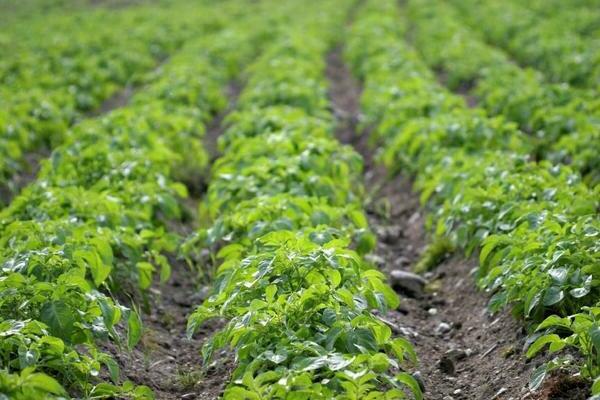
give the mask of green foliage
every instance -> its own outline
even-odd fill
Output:
[[[596,306],[592,307],[582,307],[581,312],[565,317],[554,315],[548,317],[537,326],[537,331],[544,332],[528,347],[527,357],[533,357],[547,345],[551,354],[567,347],[573,347],[579,350],[583,357],[583,362],[580,366],[583,375],[588,378],[595,379],[592,389],[592,395],[600,395],[600,385],[598,385],[598,376],[600,376],[600,307]],[[559,360],[555,359],[539,367],[538,375],[546,374],[561,365]]]
[[[380,160],[393,172],[405,171],[416,177],[415,185],[428,212],[427,224],[436,241],[431,249],[434,255],[448,247],[464,250],[466,254],[479,253],[478,281],[482,287],[494,294],[489,304],[494,311],[510,304],[518,316],[531,321],[535,327],[551,312],[561,316],[588,314],[585,308],[596,304],[599,293],[599,189],[590,187],[575,169],[549,161],[533,162],[529,155],[533,142],[503,118],[489,117],[479,109],[471,109],[441,86],[415,53],[404,44],[400,35],[407,30],[406,19],[391,11],[388,2],[367,3],[368,16],[358,18],[351,30],[346,55],[356,74],[363,79],[365,88],[361,99],[367,120],[373,123],[376,139],[381,143]],[[584,97],[575,104],[573,98],[581,93],[567,88],[542,86],[536,73],[529,74],[512,65],[496,50],[491,49],[453,19],[452,9],[441,3],[412,0],[407,8],[411,23],[411,32],[428,64],[443,71],[448,85],[454,87],[475,82],[485,107],[509,118],[547,132],[552,140],[566,133],[559,127],[575,115],[565,113],[570,105],[580,104],[579,111],[595,105]],[[598,359],[584,343],[590,343],[576,327],[571,327],[579,335],[577,339],[569,339],[569,345],[580,349],[586,357],[586,377],[597,377]],[[538,342],[532,353],[551,341],[556,352],[564,346],[561,331]],[[577,145],[591,147],[586,156],[592,162],[595,145],[584,140]],[[538,370],[534,380],[540,383],[548,368]],[[573,162],[581,172],[592,172],[577,161]],[[513,85],[522,85],[526,95],[521,97],[518,87],[513,90]],[[557,115],[551,111],[560,105],[564,112]],[[564,135],[569,140],[577,140],[578,135]],[[364,50],[376,42],[375,49]],[[552,368],[562,365],[557,361]],[[541,132],[536,140],[544,138]]]
[[[596,56],[595,66],[587,60],[589,49],[575,51],[571,46],[579,47],[578,41],[568,34],[556,36],[556,29],[546,30],[539,19],[529,24],[523,22],[530,18],[535,19],[523,9],[522,5],[515,5],[510,1],[497,4],[467,0],[454,0],[461,12],[457,12],[446,3],[411,0],[407,9],[415,42],[428,65],[440,73],[449,88],[470,92],[491,115],[500,115],[517,123],[521,129],[531,134],[534,154],[539,157],[573,165],[593,186],[599,182],[598,155],[600,147],[597,94],[592,85],[589,89],[577,89],[562,83],[565,80],[580,80],[564,76],[554,84],[545,82],[542,73],[518,66],[502,51],[486,44],[484,40],[460,21],[466,15],[473,26],[484,31],[493,42],[503,44],[529,61],[546,57],[549,69],[556,67],[570,73],[588,77],[581,71],[593,68],[600,71],[600,60]],[[558,46],[543,47],[547,37],[554,37],[551,41]],[[506,42],[508,36],[515,36],[515,45]],[[569,64],[580,56],[577,66]],[[553,72],[548,71],[551,77],[555,76]]]
[[[183,42],[197,35],[209,33],[221,27],[226,19],[213,7],[198,5],[191,11],[187,2],[175,1],[168,7],[149,5],[113,10],[99,9],[52,15],[46,18],[35,18],[8,25],[0,38],[0,130],[0,189],[17,194],[18,188],[14,176],[31,172],[25,156],[42,148],[51,148],[65,142],[68,129],[90,113],[99,109],[103,102],[127,86],[140,85],[154,79],[153,74],[149,74],[156,64],[182,46]],[[174,81],[176,71],[172,68],[169,75],[163,78],[164,86],[157,82],[152,85],[154,90],[170,89],[172,94],[191,93],[185,86],[180,90]],[[184,80],[185,75],[180,73],[180,85],[196,82],[198,87],[206,81],[202,79]],[[209,101],[214,99],[204,95],[204,87],[193,94]],[[237,12],[235,7],[222,6],[224,14]],[[207,104],[196,104],[205,112],[210,112],[211,108]],[[208,91],[215,85],[208,85]]]
[[[120,381],[118,365],[110,356],[100,351],[98,343],[110,339],[120,348],[133,348],[141,339],[143,328],[139,310],[123,307],[104,293],[118,292],[135,297],[136,293],[144,294],[159,274],[160,281],[168,280],[171,268],[164,253],[176,251],[180,239],[168,230],[168,222],[182,217],[181,200],[187,196],[187,189],[178,179],[203,172],[209,159],[201,144],[205,123],[226,106],[225,86],[236,66],[246,62],[263,36],[248,33],[262,13],[237,21],[237,26],[194,40],[148,78],[147,86],[133,97],[131,104],[100,118],[83,121],[65,134],[65,141],[44,164],[37,179],[0,213],[0,362],[0,394],[12,398],[50,398],[70,394],[88,398],[117,398],[150,399],[155,397],[149,388]],[[103,380],[108,374],[111,384]]]
[[[480,30],[488,40],[507,49],[519,62],[532,66],[544,72],[549,79],[557,83],[567,82],[574,85],[595,88],[598,82],[600,69],[600,59],[598,55],[598,44],[589,37],[582,37],[576,31],[596,28],[600,17],[597,9],[574,6],[567,11],[562,7],[556,7],[546,2],[537,2],[539,8],[542,4],[546,12],[563,8],[560,12],[551,13],[551,17],[538,15],[522,3],[514,0],[500,3],[492,2],[477,2],[470,0],[453,0],[470,24]]]
[[[236,110],[227,120],[227,131],[219,142],[224,155],[214,163],[213,175],[202,211],[214,221],[187,244],[191,248],[203,244],[221,248],[216,257],[222,261],[216,273],[213,294],[189,317],[187,333],[191,336],[207,319],[224,317],[228,323],[203,348],[205,363],[216,350],[229,345],[236,350],[238,365],[223,396],[227,399],[404,399],[406,391],[421,399],[420,387],[410,375],[398,371],[417,359],[411,344],[404,338],[392,338],[391,329],[373,314],[372,310],[385,311],[398,305],[397,295],[384,281],[384,276],[360,257],[375,246],[362,209],[363,191],[361,184],[362,161],[356,152],[333,139],[333,127],[326,91],[323,60],[346,16],[350,2],[326,1],[305,6],[290,26],[283,26],[279,37],[247,71],[249,78]]]

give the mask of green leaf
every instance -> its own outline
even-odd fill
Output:
[[[397,337],[392,340],[391,345],[393,351],[396,356],[399,360],[403,360],[405,355],[407,355],[409,360],[414,363],[418,362],[417,361],[417,356],[415,352],[414,348],[410,342],[406,339],[401,337]]]
[[[28,375],[24,381],[25,385],[30,386],[37,389],[45,392],[54,394],[59,395],[66,395],[66,392],[62,386],[53,378],[45,374],[41,373],[34,373],[29,375]]]
[[[115,307],[111,303],[110,305],[106,298],[103,297],[98,299],[98,303],[102,313],[104,323],[107,329],[112,330],[113,326],[118,322],[120,315]]]
[[[167,282],[171,276],[172,270],[171,266],[168,261],[165,261],[160,263],[160,274],[159,278],[161,283],[163,284]]]
[[[590,338],[593,345],[596,349],[597,354],[600,354],[600,326],[596,325],[592,325],[594,326],[590,327],[589,332]]]
[[[572,297],[577,298],[581,298],[585,296],[590,293],[590,287],[582,287],[578,288],[575,288],[570,290],[569,293]]]
[[[271,283],[265,290],[265,297],[268,303],[273,303],[275,296],[277,292],[277,286],[272,284]]]
[[[327,357],[322,356],[320,357],[304,357],[299,359],[293,363],[292,368],[302,371],[310,371],[318,369],[326,365],[327,363]]]
[[[128,347],[131,351],[137,344],[141,338],[142,334],[142,323],[139,314],[134,310],[130,310],[128,317],[128,333],[127,337],[128,341]]]
[[[591,390],[592,390],[592,395],[600,395],[600,377],[597,377],[593,383]]]
[[[107,367],[111,379],[114,383],[118,383],[119,380],[120,370],[118,363],[111,357],[108,357],[103,360],[104,365]]]
[[[544,364],[539,367],[535,370],[530,378],[529,383],[529,389],[533,391],[538,390],[541,385],[546,377],[547,373],[547,366]]]
[[[49,327],[50,332],[55,336],[64,340],[70,342],[75,330],[75,317],[69,306],[61,300],[45,303],[40,310],[40,320]]]
[[[527,351],[526,356],[530,358],[536,354],[547,344],[552,344],[557,342],[561,342],[561,338],[556,334],[545,335],[541,336],[535,341],[530,346]]]
[[[105,264],[99,254],[99,253],[93,251],[87,250],[78,250],[74,252],[74,255],[72,256],[89,269],[92,276],[95,285],[98,286],[104,282],[106,278],[110,275],[112,268],[110,264]]]
[[[562,285],[566,280],[568,276],[567,269],[565,268],[556,268],[548,271],[548,273],[557,284]]]
[[[480,264],[485,266],[485,262],[490,253],[491,253],[499,242],[498,237],[496,236],[490,236],[485,240],[483,248],[482,248],[479,256]]]
[[[530,290],[525,301],[526,309],[527,311],[526,316],[529,316],[533,310],[539,303],[541,296],[539,292],[535,290]]]
[[[571,323],[570,319],[566,317],[564,318],[554,315],[547,317],[544,321],[537,326],[536,330],[539,330],[544,329],[550,327],[558,326],[568,328],[570,328],[571,324]]]
[[[396,380],[397,380],[410,388],[414,396],[415,400],[423,400],[423,395],[421,391],[420,387],[417,381],[408,373],[403,372],[396,375]]]
[[[555,304],[563,300],[564,296],[564,291],[559,288],[560,287],[553,286],[549,288],[548,288],[545,293],[543,299],[543,305],[546,306],[550,306]]]
[[[152,275],[155,269],[153,265],[147,262],[138,262],[136,265],[138,271],[139,277],[139,287],[142,289],[147,289],[151,286],[152,282]]]
[[[381,353],[377,353],[369,359],[369,363],[371,367],[375,372],[379,373],[383,373],[388,370],[391,364],[390,365],[390,360],[386,354]]]
[[[334,354],[327,357],[327,364],[330,370],[334,371],[338,371],[343,369],[351,365],[354,360],[354,357],[345,358],[342,354]]]
[[[260,400],[260,396],[257,394],[249,391],[239,386],[232,386],[227,388],[223,394],[223,400]]]

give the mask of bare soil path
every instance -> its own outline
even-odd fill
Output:
[[[476,288],[472,273],[476,263],[457,256],[447,260],[426,276],[427,282],[423,290],[412,291],[407,288],[406,279],[398,279],[398,273],[409,272],[418,261],[426,242],[423,211],[420,207],[417,194],[412,191],[410,179],[402,176],[390,178],[384,169],[373,162],[373,150],[366,145],[368,132],[356,132],[356,123],[360,117],[359,101],[360,86],[351,76],[342,59],[342,51],[338,48],[329,55],[327,73],[330,83],[330,95],[334,110],[339,121],[337,135],[343,142],[353,145],[365,160],[365,184],[370,201],[367,207],[371,227],[378,235],[378,247],[371,259],[390,275],[392,284],[402,297],[402,305],[384,317],[396,332],[412,340],[421,361],[414,371],[421,378],[425,391],[425,398],[432,400],[479,400],[534,399],[527,389],[528,378],[536,365],[524,358],[522,349],[526,339],[521,325],[507,313],[492,315],[487,311],[488,297]]]
[[[122,378],[130,380],[137,384],[149,386],[155,392],[156,398],[161,400],[192,399],[213,400],[220,396],[233,369],[232,357],[226,352],[217,352],[209,365],[202,365],[201,350],[204,343],[223,326],[218,320],[202,326],[190,341],[186,336],[187,317],[209,292],[209,287],[198,279],[197,273],[190,268],[185,261],[171,257],[172,275],[166,284],[155,283],[150,291],[147,310],[142,316],[144,334],[141,343],[131,352],[121,351],[113,347],[109,348],[121,367]],[[187,186],[192,196],[185,204],[185,220],[169,226],[169,230],[177,233],[185,237],[197,229],[196,211],[200,200],[206,189],[206,182],[210,176],[207,170],[203,177],[197,176],[198,181]],[[233,108],[240,91],[239,84],[233,83],[227,87],[230,107],[217,115],[207,126],[204,144],[212,161],[217,157],[217,139],[222,134],[224,116]],[[210,268],[199,264],[199,268]]]

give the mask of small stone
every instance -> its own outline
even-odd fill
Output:
[[[418,333],[415,331],[407,327],[399,327],[398,329],[399,333],[403,335],[403,336],[412,337],[418,337]]]
[[[429,308],[428,310],[428,314],[432,316],[434,316],[438,314],[438,312],[437,308]]]
[[[443,400],[454,400],[454,398],[452,396],[448,395],[447,395],[443,397]]]
[[[423,294],[424,288],[427,282],[424,278],[419,275],[406,271],[395,269],[390,272],[390,281],[393,288],[399,291],[404,292],[408,295],[415,296],[420,296]]]
[[[442,322],[437,326],[436,331],[436,332],[439,336],[439,334],[444,334],[450,332],[451,328],[451,327],[448,323]]]
[[[459,395],[463,392],[462,391],[459,387],[459,389],[457,389],[452,393],[455,395]]]
[[[465,348],[465,353],[466,357],[469,357],[476,353],[475,352],[473,349],[469,348],[467,348],[466,350]]]

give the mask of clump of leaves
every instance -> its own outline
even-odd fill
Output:
[[[240,98],[239,110],[229,119],[228,133],[221,142],[225,154],[215,164],[215,170],[202,211],[214,219],[213,224],[199,233],[191,242],[222,246],[217,255],[223,261],[217,271],[213,294],[189,317],[187,333],[191,336],[208,318],[225,317],[228,322],[203,348],[204,361],[208,362],[215,350],[229,345],[236,350],[238,365],[224,394],[225,399],[287,398],[318,399],[405,398],[405,390],[422,399],[418,383],[403,369],[417,360],[411,345],[404,337],[392,338],[391,329],[374,314],[373,309],[383,312],[398,305],[398,297],[385,282],[382,273],[373,269],[360,255],[374,247],[374,240],[362,211],[363,189],[359,183],[362,164],[358,155],[332,138],[332,127],[326,92],[323,58],[343,22],[347,8],[334,1],[324,1],[310,13],[294,21],[295,28],[286,26],[281,36],[249,70],[248,84]]]
[[[364,80],[365,89],[361,99],[366,122],[374,126],[375,137],[383,146],[380,159],[391,171],[407,171],[415,176],[422,202],[429,211],[427,225],[435,238],[445,238],[452,247],[463,250],[468,255],[479,251],[480,265],[478,276],[480,284],[494,294],[490,304],[493,310],[512,304],[516,314],[538,325],[550,312],[564,318],[570,315],[588,315],[585,307],[594,306],[598,296],[598,231],[599,190],[586,184],[594,181],[597,157],[593,157],[597,130],[589,117],[598,106],[585,92],[575,92],[564,86],[541,86],[540,75],[523,71],[456,22],[452,8],[440,3],[416,0],[407,7],[422,58],[405,44],[400,44],[408,26],[406,15],[400,15],[389,1],[367,2],[368,15],[359,17],[350,32],[347,56],[357,76]],[[486,111],[505,118],[491,118],[480,110],[467,108],[464,101],[441,86],[428,66],[443,71],[449,87],[472,86]],[[595,357],[587,357],[586,376],[595,378],[598,361]],[[562,155],[553,142],[562,135],[568,145]],[[587,355],[592,351],[581,344],[587,340],[569,339]],[[534,138],[527,137],[507,120],[514,121],[522,128],[535,134]],[[537,156],[552,155],[548,161],[531,161],[530,151]],[[553,163],[556,161],[573,161],[573,167]],[[562,336],[556,336],[556,343],[562,343]],[[453,38],[449,44],[448,31]]]
[[[183,49],[148,80],[146,88],[135,95],[130,105],[97,119],[86,120],[66,134],[65,141],[44,164],[37,180],[0,213],[0,365],[0,395],[21,399],[62,397],[69,393],[94,398],[118,398],[150,399],[154,396],[149,388],[120,380],[118,364],[96,346],[100,341],[111,340],[120,348],[132,349],[141,340],[143,328],[137,307],[125,308],[105,293],[145,294],[157,275],[164,283],[169,277],[171,269],[164,253],[176,251],[180,239],[167,231],[167,221],[181,218],[180,200],[187,196],[187,189],[176,180],[181,177],[183,164],[194,170],[202,170],[209,159],[200,143],[207,120],[225,105],[224,87],[231,70],[214,68],[216,60],[241,60],[251,52],[223,44],[232,40],[252,49],[261,36],[246,35],[256,24],[240,22],[239,30],[205,36]],[[107,370],[111,383],[102,379],[102,370]],[[118,324],[124,325],[125,329],[115,329]]]

